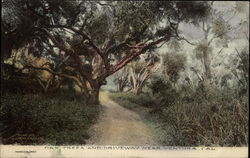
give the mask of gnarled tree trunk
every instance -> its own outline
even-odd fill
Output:
[[[103,82],[96,80],[92,80],[90,81],[91,82],[87,81],[82,84],[84,84],[83,91],[84,93],[83,94],[86,98],[87,100],[85,101],[89,104],[99,104],[99,93],[101,86],[102,84],[103,86]]]
[[[91,89],[88,102],[91,103],[95,104],[99,104],[99,94],[100,88],[101,86],[97,84],[95,85],[93,85],[95,86]]]

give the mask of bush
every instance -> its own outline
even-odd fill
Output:
[[[35,79],[23,78],[14,78],[16,79],[7,80],[1,79],[1,94],[3,94],[3,95],[7,93],[18,94],[24,94],[22,93],[29,94],[27,93],[31,94],[38,93],[42,92],[42,88],[40,88],[40,85],[38,85],[37,81],[33,80]]]
[[[156,108],[160,108],[162,106],[170,106],[179,98],[179,94],[176,90],[172,85],[170,82],[164,81],[164,80],[160,78],[156,78],[156,79],[152,81],[152,83],[148,86],[151,88],[154,99],[157,106],[154,107]],[[144,97],[147,98],[149,97]]]
[[[112,98],[119,101],[120,102],[124,102],[124,104],[126,103],[139,104],[145,107],[153,107],[155,105],[155,101],[151,95],[149,97],[148,94],[140,94],[138,95],[132,92],[119,93],[115,92],[117,93],[110,93],[111,98]],[[129,104],[127,108],[131,108],[131,107]]]
[[[150,98],[155,103],[149,103],[153,106],[144,107],[145,101],[135,95],[121,93],[111,94],[112,98],[120,103],[120,104],[133,110],[138,109],[137,112],[140,112],[152,125],[156,132],[156,137],[161,145],[181,146],[198,146],[202,145],[211,146],[246,146],[248,142],[248,96],[243,96],[239,97],[217,88],[205,86],[201,86],[196,88],[192,88],[184,87],[185,91],[181,89],[180,92],[176,92],[178,95],[178,99],[175,99],[170,106],[166,105],[158,106],[158,100],[156,95],[152,96],[144,96],[144,98]],[[164,92],[168,90],[161,92],[159,89],[158,95],[163,98],[168,98],[170,94],[174,96],[177,94],[171,94]],[[160,108],[158,110],[154,107]]]
[[[15,143],[22,144],[84,144],[86,139],[88,138],[87,130],[96,118],[98,114],[98,105],[84,105],[83,100],[71,93],[64,93],[63,97],[61,94],[57,94],[50,98],[46,96],[38,95],[21,95],[15,94],[9,95],[7,94],[1,97],[1,111],[0,116],[2,121],[1,128],[2,129],[1,134],[3,144],[11,144]]]

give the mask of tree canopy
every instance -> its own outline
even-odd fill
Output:
[[[166,43],[172,38],[182,39],[178,33],[178,26],[182,22],[196,23],[208,15],[210,8],[208,2],[190,2],[168,1],[94,1],[64,0],[5,0],[1,2],[3,6],[2,17],[2,38],[4,42],[4,54],[7,58],[13,49],[18,49],[25,46],[29,49],[29,53],[31,53],[51,59],[54,62],[50,68],[40,68],[29,65],[30,68],[41,69],[48,71],[53,74],[72,79],[80,84],[86,82],[94,89],[99,89],[100,85],[105,84],[105,78],[111,75],[120,69],[140,55],[146,52],[152,52]],[[73,74],[62,74],[61,70],[67,67],[71,67],[75,73]]]

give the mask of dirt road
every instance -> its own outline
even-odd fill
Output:
[[[100,101],[103,107],[103,111],[100,117],[98,122],[92,126],[89,132],[91,137],[86,143],[88,144],[101,145],[149,145],[153,146],[158,144],[153,140],[153,138],[151,130],[142,120],[138,114],[121,106],[115,102],[111,100],[105,92],[100,92]]]

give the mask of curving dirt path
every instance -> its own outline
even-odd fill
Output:
[[[151,130],[142,120],[138,114],[121,106],[115,102],[108,98],[108,94],[104,92],[100,92],[100,101],[103,107],[103,111],[100,117],[98,122],[90,128],[89,135],[90,133],[90,139],[88,139],[86,143],[92,145],[90,144],[99,145],[139,145],[137,146],[148,145],[154,146],[158,144],[153,140],[153,136]]]

